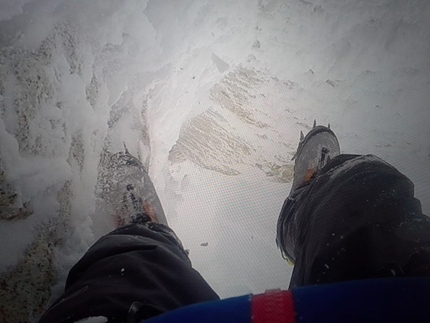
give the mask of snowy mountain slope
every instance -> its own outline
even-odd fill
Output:
[[[288,190],[291,167],[290,157],[294,150],[300,130],[306,131],[315,117],[322,125],[330,122],[339,137],[344,152],[376,153],[397,167],[414,181],[425,212],[430,213],[429,185],[430,147],[429,109],[430,5],[425,1],[378,1],[368,2],[348,0],[279,1],[275,0],[243,1],[97,1],[74,3],[68,1],[35,0],[31,1],[0,1],[0,157],[1,161],[0,188],[2,192],[0,218],[0,281],[4,287],[0,292],[1,320],[23,322],[40,314],[51,295],[58,296],[68,270],[94,240],[114,227],[104,215],[98,193],[105,155],[123,148],[123,143],[144,161],[158,191],[170,223],[188,248],[194,265],[223,297],[287,286],[291,268],[284,263],[274,245],[275,220]]]
[[[63,286],[66,272],[94,240],[93,221],[90,216],[97,214],[95,190],[98,175],[97,170],[103,148],[118,150],[124,140],[132,152],[136,154],[143,135],[140,123],[133,113],[141,114],[141,104],[136,111],[136,93],[132,87],[142,85],[132,77],[122,77],[136,52],[129,35],[119,36],[105,28],[89,34],[83,25],[76,26],[76,19],[70,19],[73,13],[56,4],[59,14],[66,22],[56,23],[56,14],[45,21],[38,15],[49,3],[35,2],[32,7],[25,6],[23,14],[9,21],[2,21],[2,30],[10,31],[2,35],[1,73],[2,77],[1,96],[1,160],[4,173],[3,187],[7,187],[10,198],[1,206],[13,210],[21,210],[22,216],[2,221],[0,228],[3,245],[1,252],[2,289],[0,293],[2,308],[2,321],[28,322],[29,317],[37,315],[44,309],[51,296],[51,287],[59,278]],[[117,7],[112,6],[110,15],[101,7],[86,8],[87,20],[92,14],[107,14],[99,22],[121,13]],[[45,27],[46,34],[41,32],[34,34],[33,26],[25,26],[30,17],[39,22],[34,29]],[[135,2],[133,7],[122,8],[123,15],[137,8]],[[39,42],[32,38],[28,35],[39,37]],[[112,224],[106,223],[107,227],[112,228]],[[122,130],[116,126],[122,123]],[[139,73],[134,66],[133,72]]]
[[[297,126],[300,122],[294,119],[292,111],[285,106],[280,105],[272,106],[264,103],[266,97],[270,96],[272,100],[282,101],[282,92],[286,92],[287,86],[281,82],[273,80],[261,73],[257,74],[253,69],[239,67],[226,75],[221,81],[213,86],[210,92],[211,108],[193,118],[184,124],[180,132],[179,137],[169,154],[169,160],[174,164],[182,161],[189,160],[204,168],[214,170],[227,175],[236,175],[240,174],[234,165],[246,165],[255,166],[267,172],[268,176],[276,174],[279,181],[290,182],[292,173],[292,164],[291,159],[294,153],[297,142],[283,135],[286,129],[299,133],[301,126]],[[275,94],[276,90],[281,96]],[[282,178],[283,173],[286,177]]]

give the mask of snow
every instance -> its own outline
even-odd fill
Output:
[[[26,4],[32,1],[33,0],[23,0],[19,1],[13,0],[4,0],[0,5],[0,21],[2,20],[6,20],[10,19],[14,16],[22,13],[23,12],[22,7]]]
[[[264,175],[276,164],[287,169],[302,129],[305,133],[315,117],[321,125],[330,122],[339,139],[343,152],[376,155],[386,160],[412,179],[424,211],[429,213],[430,119],[430,63],[430,6],[427,1],[400,2],[344,0],[283,1],[275,0],[236,1],[146,0],[73,2],[48,0],[38,1],[0,1],[0,76],[0,157],[6,180],[17,194],[13,207],[18,209],[30,200],[34,213],[26,219],[1,222],[0,272],[13,269],[40,232],[56,223],[58,240],[65,241],[54,249],[57,277],[53,291],[58,296],[70,267],[98,237],[112,229],[113,225],[100,210],[96,196],[98,168],[103,148],[115,153],[126,143],[131,152],[149,164],[149,171],[164,207],[170,224],[188,249],[194,266],[222,297],[287,287],[291,269],[282,259],[274,243],[276,218],[291,184]],[[250,151],[225,162],[229,152],[222,147],[195,146],[184,162],[172,162],[172,148],[184,138],[187,124],[192,123],[194,131],[202,129],[201,116],[230,139],[234,138]],[[245,110],[236,111],[214,90],[218,85],[234,94]],[[220,162],[241,175],[229,176],[209,168]],[[270,125],[266,128],[251,124],[250,120]],[[248,121],[239,116],[247,112]]]

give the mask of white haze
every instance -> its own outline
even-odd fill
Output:
[[[266,289],[287,288],[292,268],[282,259],[274,243],[276,219],[291,184],[271,181],[260,171],[247,165],[239,166],[241,175],[229,176],[201,167],[191,162],[173,165],[168,160],[170,150],[178,139],[182,124],[216,105],[209,96],[211,88],[240,66],[263,72],[268,81],[283,84],[284,88],[265,88],[264,96],[255,101],[255,109],[266,113],[281,142],[294,148],[305,124],[330,122],[341,143],[342,151],[350,153],[373,153],[387,160],[414,181],[425,212],[430,212],[429,184],[430,150],[430,10],[427,1],[377,1],[335,0],[290,1],[264,0],[246,1],[128,0],[56,1],[50,0],[2,1],[0,5],[0,41],[2,48],[36,52],[49,36],[51,49],[49,63],[38,65],[46,76],[47,94],[34,112],[28,130],[27,151],[23,152],[18,143],[19,119],[14,101],[24,91],[11,76],[2,76],[1,84],[0,155],[8,181],[13,184],[19,195],[18,204],[31,200],[34,206],[34,214],[22,221],[1,222],[0,270],[4,271],[14,265],[35,236],[35,227],[56,216],[58,209],[57,194],[65,181],[71,181],[71,231],[65,233],[69,243],[57,251],[57,267],[63,280],[69,268],[98,237],[113,228],[97,210],[95,191],[98,163],[106,135],[113,134],[112,151],[121,149],[123,142],[143,159],[150,155],[149,172],[159,193],[169,221],[188,249],[194,266],[222,297],[262,292]],[[140,130],[136,125],[135,112],[146,108],[151,152],[139,145]],[[83,138],[83,168],[68,160],[72,141],[77,133]],[[109,112],[123,101],[129,106],[113,129],[108,129]],[[89,104],[87,88],[95,74],[99,81],[95,103]],[[69,43],[64,44],[65,37],[52,37],[53,29],[69,35]],[[297,123],[287,126],[286,108]],[[24,73],[42,73],[22,63]],[[231,120],[232,127],[240,134],[243,125]],[[65,125],[59,128],[49,127],[52,123]],[[261,151],[273,151],[263,144]]]

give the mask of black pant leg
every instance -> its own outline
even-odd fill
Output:
[[[132,315],[140,319],[144,319],[187,305],[200,302],[220,299],[217,295],[201,276],[198,272],[193,269],[187,255],[171,230],[165,226],[156,224],[143,225],[137,224],[122,227],[99,239],[70,271],[68,276],[64,294],[42,317],[40,323],[54,322],[58,323],[73,322],[83,318],[95,316],[104,316],[109,318],[109,322],[125,322],[128,316]]]
[[[391,276],[407,276],[430,275],[430,218],[422,214],[420,202],[414,198],[414,188],[412,182],[393,167],[375,156],[341,155],[332,160],[309,185],[299,188],[285,201],[278,224],[278,244],[295,263],[290,286],[294,287],[312,284],[329,283],[350,280]]]

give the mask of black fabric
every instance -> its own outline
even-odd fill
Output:
[[[198,273],[191,266],[191,262],[173,232],[166,226],[148,223],[148,225],[134,224],[122,227],[99,239],[70,271],[67,280],[64,295],[40,318],[40,323],[54,322],[59,323],[73,322],[80,319],[93,316],[104,316],[109,318],[109,322],[126,322],[128,316],[134,319],[144,319],[187,305],[200,302],[220,299],[217,295]]]
[[[327,164],[310,184],[299,188],[285,201],[278,223],[277,242],[286,255],[295,262],[290,287],[337,282],[349,280],[395,276],[430,276],[430,218],[422,214],[420,202],[414,198],[414,187],[410,180],[390,165],[374,156],[339,155]]]
[[[414,188],[410,180],[388,164],[374,156],[340,155],[329,162],[309,184],[298,188],[285,201],[278,223],[277,241],[279,246],[295,263],[290,287],[390,276],[430,276],[430,219],[422,214],[420,202],[414,198]],[[97,241],[70,271],[63,296],[42,316],[40,323],[60,322],[66,323],[93,316],[104,316],[109,318],[109,322],[130,322],[151,317],[189,304],[219,299],[216,294],[198,273],[194,270],[178,238],[167,226],[152,223],[127,225],[116,230]]]

